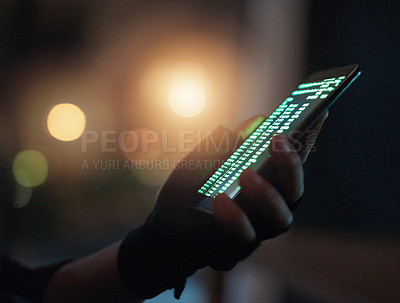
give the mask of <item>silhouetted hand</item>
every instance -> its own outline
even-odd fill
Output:
[[[144,299],[153,297],[167,289],[175,288],[175,296],[179,297],[184,287],[186,278],[205,266],[210,266],[218,270],[229,270],[258,247],[261,241],[275,236],[287,230],[293,219],[291,210],[302,195],[304,190],[302,165],[307,157],[309,149],[305,143],[306,137],[299,142],[300,149],[296,150],[285,136],[280,135],[273,138],[270,148],[271,158],[269,169],[261,175],[249,169],[242,173],[240,180],[242,191],[235,202],[222,193],[212,200],[212,214],[195,209],[203,197],[197,191],[211,172],[203,167],[178,166],[172,174],[160,192],[155,209],[143,225],[132,232],[122,243],[119,252],[119,268],[122,279],[134,294]],[[183,161],[217,160],[225,155],[219,151],[206,153],[202,152],[189,154]],[[238,132],[252,133],[250,128],[258,126],[254,121],[264,121],[258,116],[244,122],[230,135],[234,137]],[[327,115],[324,115],[311,129],[317,135]],[[220,133],[227,129],[220,128]]]

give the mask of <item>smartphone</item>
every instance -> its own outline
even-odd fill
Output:
[[[357,64],[320,71],[315,73],[309,77],[294,90],[289,97],[284,100],[272,113],[266,120],[262,122],[254,132],[224,161],[222,165],[211,174],[197,189],[197,194],[204,197],[197,206],[199,210],[210,211],[210,200],[220,193],[224,193],[233,199],[237,197],[241,190],[239,183],[239,177],[244,170],[250,167],[254,170],[260,172],[267,166],[270,155],[268,150],[272,137],[278,134],[295,135],[290,137],[293,140],[299,140],[306,130],[316,122],[322,114],[330,108],[340,96],[353,82],[361,73]]]

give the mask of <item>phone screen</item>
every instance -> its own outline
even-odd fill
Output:
[[[357,65],[348,66],[317,72],[308,78],[293,91],[289,97],[285,99],[265,121],[261,123],[258,127],[230,156],[208,179],[198,190],[197,192],[210,198],[214,197],[220,193],[225,193],[232,199],[236,197],[240,191],[240,186],[238,180],[242,172],[249,167],[258,171],[264,166],[270,156],[268,150],[272,137],[278,134],[283,133],[287,135],[294,133],[298,137],[320,117],[336,100],[340,95],[361,73]]]

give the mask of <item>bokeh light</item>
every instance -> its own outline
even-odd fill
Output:
[[[206,102],[206,95],[205,91],[201,85],[197,82],[193,80],[177,80],[172,86],[169,93],[169,104],[173,111],[177,114],[184,117],[192,117],[197,115],[202,112],[205,106]]]
[[[32,196],[32,187],[26,187],[19,184],[18,183],[15,190],[15,194],[13,202],[13,207],[19,209],[17,208],[22,208],[28,205],[31,200]]]
[[[17,182],[21,185],[27,187],[33,187],[41,185],[46,179],[48,172],[48,164],[46,159],[44,155],[40,152],[36,150],[25,150],[18,153],[15,157],[13,163],[13,174]]]
[[[53,107],[50,111],[47,118],[47,127],[50,134],[57,139],[63,141],[71,141],[76,139],[80,137],[85,129],[86,123],[86,119],[85,115],[81,109],[74,104],[66,103],[62,103]]]

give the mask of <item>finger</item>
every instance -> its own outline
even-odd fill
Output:
[[[261,239],[265,239],[276,235],[286,230],[290,225],[293,219],[292,214],[280,193],[269,183],[264,180],[264,179],[251,169],[248,169],[242,173],[240,180],[243,195],[247,199],[247,203],[251,203],[257,211],[257,213],[251,215],[257,218],[255,223],[256,227],[256,232]]]
[[[228,234],[237,239],[244,242],[249,242],[255,240],[256,234],[254,229],[245,213],[244,213],[236,203],[225,194],[221,194],[213,199],[212,203],[212,207],[214,215],[217,221],[218,221]]]
[[[244,138],[247,138],[251,133],[255,131],[260,124],[265,121],[266,117],[263,115],[256,115],[240,123],[233,131],[233,133],[238,134],[243,133]]]
[[[329,114],[328,110],[306,131],[306,133],[300,140],[300,144],[301,150],[300,148],[299,154],[302,162],[303,164],[306,160],[315,143],[315,141],[320,132],[323,125]]]
[[[277,179],[273,183],[288,204],[290,204],[298,200],[303,195],[304,189],[304,177],[302,164],[300,156],[291,144],[285,135],[278,135],[272,139],[270,147],[271,161],[277,175]]]

